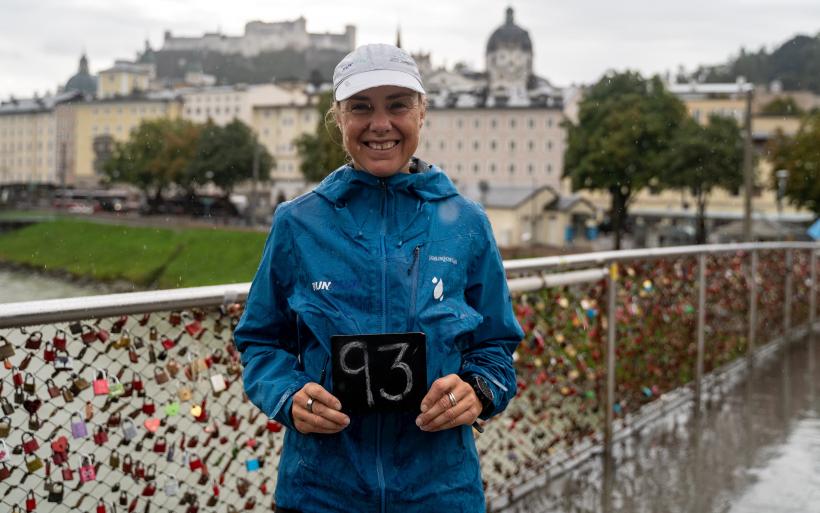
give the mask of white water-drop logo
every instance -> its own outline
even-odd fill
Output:
[[[444,287],[443,280],[433,276],[432,282],[435,286],[433,293],[435,299],[441,301],[443,300]]]

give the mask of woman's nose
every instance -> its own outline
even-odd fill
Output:
[[[384,110],[380,109],[376,109],[373,113],[370,123],[370,129],[379,132],[386,131],[390,130],[391,126],[390,119],[388,113]]]

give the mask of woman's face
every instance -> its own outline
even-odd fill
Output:
[[[408,172],[410,159],[416,150],[419,142],[419,136],[426,112],[424,105],[418,93],[409,89],[393,86],[381,86],[365,90],[337,104],[336,120],[342,132],[344,147],[352,158],[355,167],[379,177],[387,177],[399,172]]]

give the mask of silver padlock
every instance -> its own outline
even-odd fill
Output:
[[[123,435],[124,440],[129,441],[133,439],[137,436],[137,431],[136,427],[134,423],[131,419],[126,419],[123,423],[122,427]]]
[[[169,477],[165,484],[164,490],[167,496],[176,496],[179,488],[178,483],[174,477],[170,476]]]

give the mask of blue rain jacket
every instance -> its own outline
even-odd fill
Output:
[[[278,505],[307,513],[346,512],[481,512],[486,508],[477,453],[470,425],[432,433],[422,431],[415,424],[416,414],[394,413],[351,415],[351,424],[338,434],[302,434],[293,427],[291,396],[309,382],[317,382],[332,393],[331,335],[423,331],[427,337],[427,389],[437,377],[474,372],[485,377],[495,394],[493,415],[502,411],[517,390],[512,354],[524,335],[513,313],[502,263],[487,217],[479,205],[460,196],[449,178],[436,167],[414,174],[401,173],[382,179],[345,165],[328,176],[315,190],[278,207],[241,321],[233,334],[244,365],[244,383],[248,398],[265,413],[288,427],[280,459],[275,499]]]

